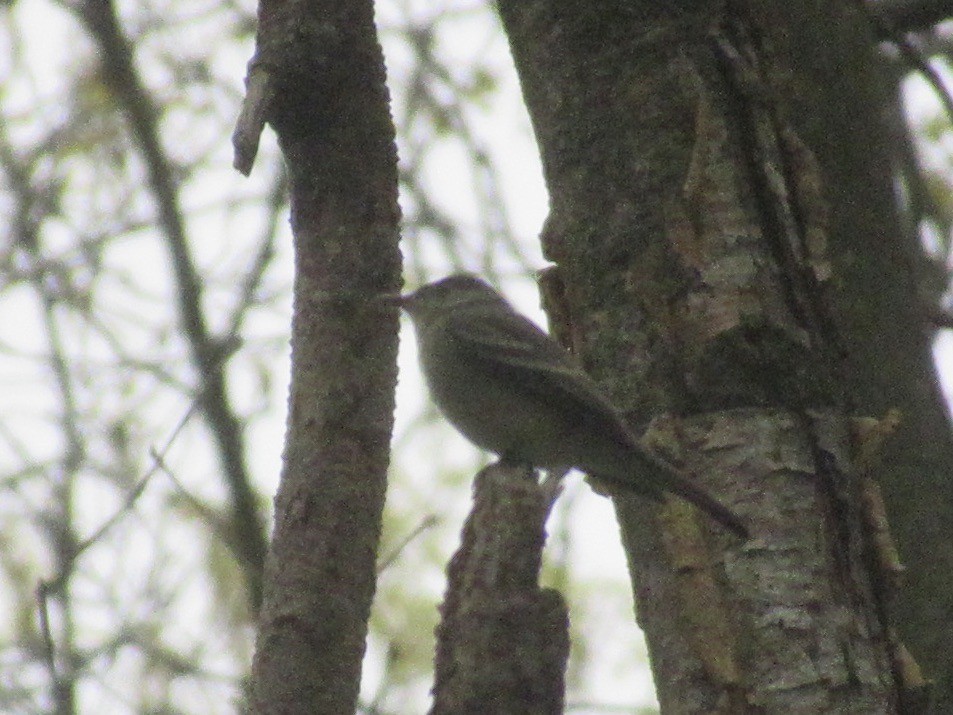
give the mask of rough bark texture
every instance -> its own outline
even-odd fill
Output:
[[[830,204],[830,255],[839,289],[832,294],[834,310],[847,343],[845,378],[857,415],[880,417],[890,410],[899,410],[900,421],[872,472],[882,486],[892,529],[906,570],[893,614],[905,641],[930,677],[936,678],[934,713],[953,712],[953,523],[953,445],[947,412],[933,369],[928,318],[934,308],[920,302],[914,270],[919,246],[905,246],[895,209],[891,139],[881,123],[884,102],[897,101],[887,91],[869,27],[858,6],[821,3],[805,6],[781,2],[767,3],[757,11],[784,72],[773,75],[799,132],[821,163],[824,190]]]
[[[822,64],[845,84],[868,81],[874,44],[855,3],[820,3],[809,8],[766,2],[751,8],[725,3],[501,2],[500,8],[542,154],[552,208],[543,236],[546,255],[558,265],[545,283],[563,335],[636,426],[651,424],[660,450],[668,451],[754,526],[755,539],[741,547],[715,539],[679,504],[665,508],[659,532],[653,507],[639,501],[616,501],[642,623],[647,633],[663,712],[894,712],[899,705],[898,660],[886,621],[887,591],[863,496],[867,492],[853,429],[854,409],[877,415],[901,400],[896,384],[875,412],[870,397],[886,380],[914,382],[901,404],[926,412],[930,433],[945,444],[926,346],[908,309],[912,287],[883,256],[860,258],[858,253],[896,253],[898,239],[887,170],[871,177],[869,154],[880,146],[869,137],[848,139],[845,159],[827,113],[818,120],[829,140],[814,146],[788,117],[790,100],[808,94],[799,111],[826,101],[821,78],[800,68]],[[870,292],[879,292],[879,311],[907,319],[882,346],[909,374],[884,377],[870,351],[882,317],[863,304]],[[867,114],[873,130],[878,104],[853,104],[852,118]],[[946,447],[930,448],[936,475]],[[852,261],[880,266],[863,277]],[[845,57],[816,59],[835,45]]]
[[[441,607],[441,621],[438,625],[433,715],[508,715],[517,713],[555,715],[563,712],[564,674],[569,650],[567,605],[555,590],[538,588],[546,520],[554,497],[524,469],[492,465],[477,475],[474,485],[474,505],[464,528],[462,542],[450,564],[446,597]]]
[[[289,170],[296,259],[292,337],[292,376],[284,470],[275,504],[275,530],[266,568],[265,592],[253,672],[253,706],[257,712],[339,714],[355,711],[368,615],[375,585],[375,561],[384,498],[396,376],[397,310],[383,307],[374,297],[399,287],[398,220],[396,158],[381,51],[375,36],[372,3],[340,0],[279,2],[262,0],[258,44],[252,72],[262,72],[270,84],[265,117],[277,133]]]

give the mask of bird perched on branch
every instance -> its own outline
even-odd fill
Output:
[[[459,274],[434,282],[397,299],[413,320],[421,366],[433,400],[447,419],[472,443],[499,456],[505,462],[547,468],[576,467],[610,487],[630,491],[660,501],[666,491],[691,502],[738,536],[748,538],[748,531],[741,519],[692,480],[642,446],[592,379],[578,366],[558,343],[510,305],[497,291],[476,276]]]

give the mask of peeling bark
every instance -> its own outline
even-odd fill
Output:
[[[906,702],[901,650],[890,627],[889,590],[880,583],[885,571],[874,564],[887,545],[869,506],[869,471],[859,460],[854,432],[854,338],[840,311],[842,268],[831,248],[844,226],[831,218],[824,166],[790,120],[778,75],[797,69],[779,64],[769,40],[770,2],[758,6],[761,16],[741,3],[602,3],[598,6],[569,2],[498,2],[541,150],[552,207],[543,235],[545,253],[556,265],[546,276],[547,307],[562,335],[634,424],[649,428],[648,437],[752,525],[755,537],[742,547],[711,532],[688,510],[672,504],[659,513],[643,501],[615,499],[641,623],[646,631],[662,712],[895,712]]]

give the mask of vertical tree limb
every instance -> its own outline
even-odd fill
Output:
[[[292,336],[292,376],[284,470],[275,503],[275,529],[266,569],[266,585],[253,672],[253,706],[258,713],[352,713],[355,708],[370,605],[375,586],[375,564],[385,489],[396,377],[397,314],[376,298],[399,288],[398,222],[396,156],[382,54],[375,35],[371,1],[263,0],[259,8],[258,46],[252,66],[267,70],[270,102],[263,114],[276,132],[289,171],[296,263]]]
[[[450,563],[446,596],[441,608],[441,621],[438,627],[433,715],[534,713],[556,715],[563,712],[564,676],[569,646],[567,608],[559,592],[538,587],[545,533],[545,523],[555,495],[537,484],[532,471],[495,464],[479,472],[474,482],[474,505],[464,528],[462,542]]]

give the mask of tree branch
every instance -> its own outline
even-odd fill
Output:
[[[258,611],[262,595],[261,579],[266,548],[264,527],[245,462],[241,424],[230,403],[222,371],[221,342],[210,333],[202,306],[201,280],[192,259],[179,203],[177,183],[160,141],[157,120],[159,113],[146,92],[134,65],[131,48],[119,25],[115,7],[111,0],[84,0],[78,7],[79,15],[99,45],[102,56],[102,76],[128,118],[133,136],[144,158],[161,228],[171,254],[179,316],[200,379],[201,411],[216,442],[231,500],[232,518],[235,529],[238,561],[245,575],[252,611]]]
[[[252,704],[259,713],[354,713],[376,570],[394,404],[398,321],[395,307],[386,307],[377,296],[398,290],[400,277],[396,153],[381,50],[377,42],[371,0],[261,0],[254,66],[269,74],[269,102],[257,109],[275,131],[288,169],[296,262],[290,398],[284,469],[275,503],[275,530],[266,569],[265,591],[252,676]]]
[[[537,485],[533,471],[495,464],[479,472],[474,481],[474,505],[464,528],[462,542],[449,567],[447,591],[441,610],[442,619],[437,629],[437,644],[433,715],[465,713],[563,713],[564,675],[569,650],[568,617],[565,601],[556,590],[539,588],[538,582],[545,536],[545,522],[557,492]]]

